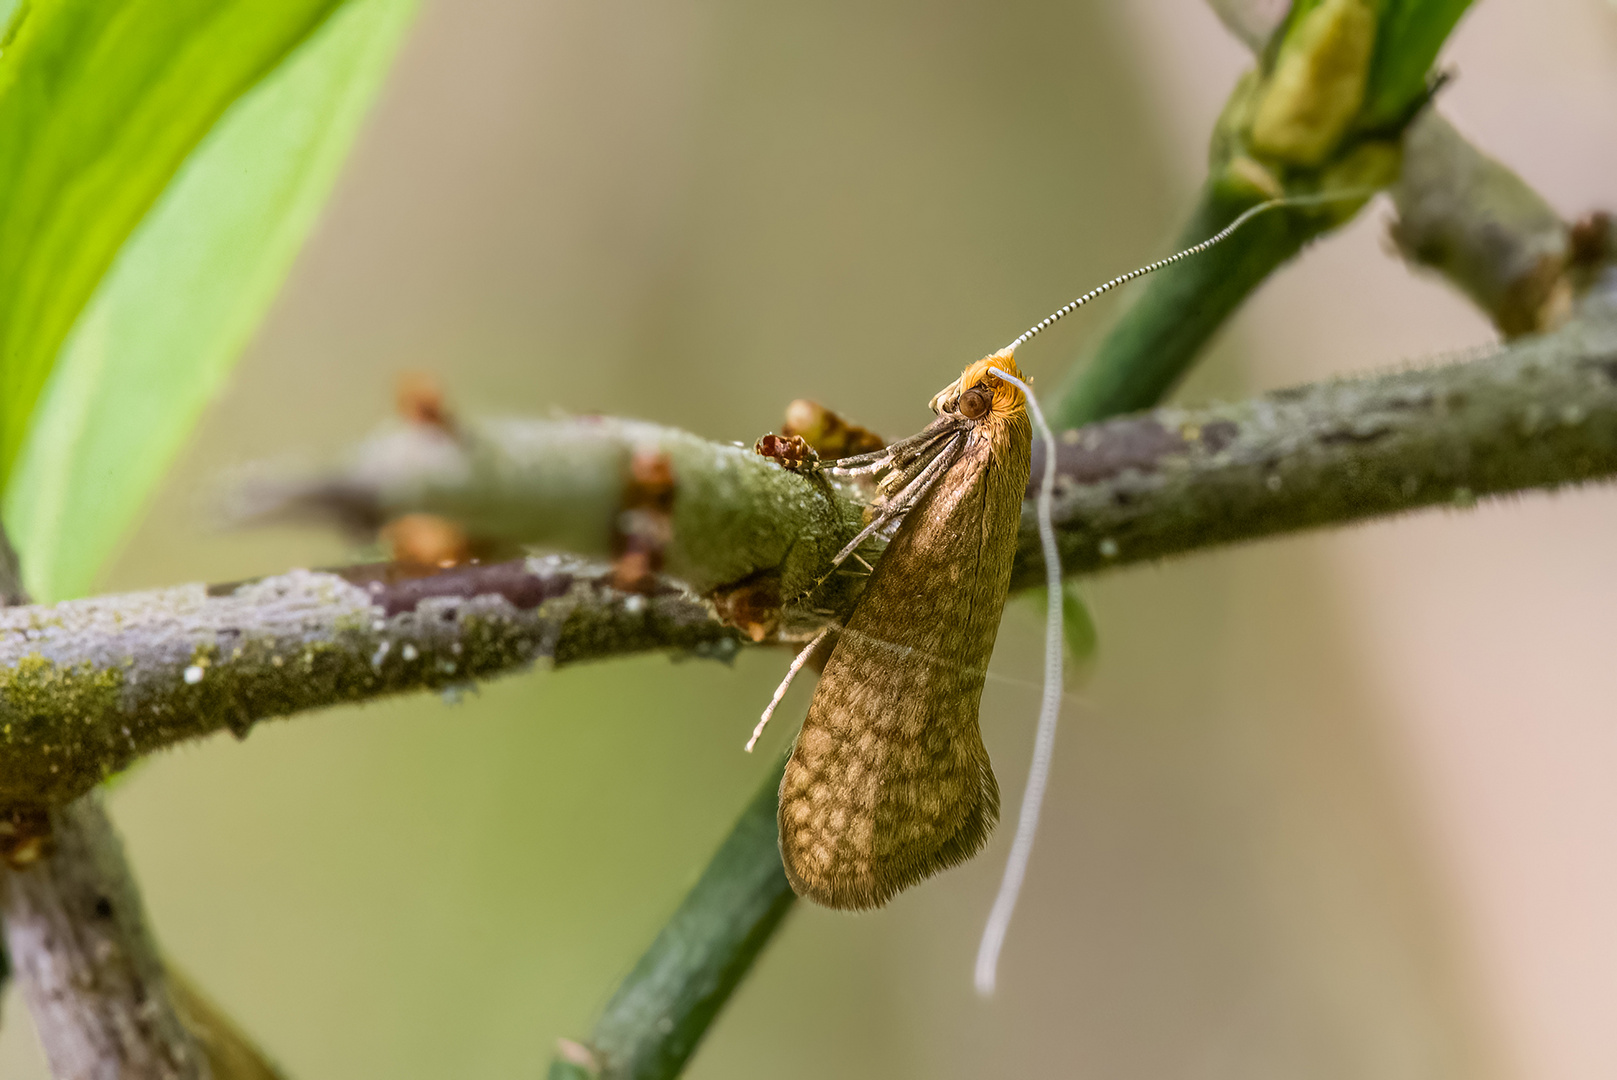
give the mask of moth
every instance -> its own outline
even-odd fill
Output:
[[[979,705],[1008,588],[1029,475],[1034,425],[1046,450],[1036,511],[1049,599],[1043,699],[1035,748],[1015,839],[980,949],[976,977],[979,993],[992,993],[997,960],[1029,860],[1061,703],[1061,568],[1052,515],[1058,445],[1013,358],[1016,349],[1066,315],[1121,284],[1198,254],[1225,240],[1253,217],[1280,207],[1302,207],[1372,197],[1372,189],[1345,189],[1270,199],[1249,208],[1207,240],[1110,280],[1061,307],[1000,350],[971,365],[930,401],[937,418],[920,433],[877,451],[828,463],[831,474],[883,473],[869,524],[832,560],[838,566],[875,533],[897,528],[847,622],[841,627],[786,767],[779,793],[779,845],[786,876],[796,893],[828,907],[853,910],[879,907],[902,890],[973,856],[983,847],[999,815],[999,791],[978,727]],[[751,750],[793,679],[831,632],[828,627],[797,656],[746,746]]]
[[[829,656],[782,780],[778,816],[781,855],[788,879],[797,893],[828,907],[854,910],[880,906],[901,890],[971,857],[984,845],[999,815],[999,791],[977,723],[980,698],[1008,589],[1022,505],[1030,474],[1032,428],[1022,390],[989,369],[1021,377],[1008,350],[980,359],[931,400],[936,418],[921,433],[876,453],[837,461],[841,471],[884,469],[875,516],[842,556],[899,516],[903,518]]]

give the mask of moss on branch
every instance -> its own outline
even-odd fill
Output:
[[[732,649],[734,632],[713,620],[709,608],[684,589],[664,581],[646,593],[621,593],[606,585],[601,567],[556,557],[466,568],[426,578],[392,581],[369,575],[298,571],[223,590],[217,596],[201,585],[0,611],[0,806],[67,802],[145,753],[227,727],[242,737],[257,720],[408,691],[436,689],[496,675],[547,658],[562,662],[656,649]]]

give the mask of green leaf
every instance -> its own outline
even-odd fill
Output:
[[[42,601],[82,594],[174,454],[269,305],[328,192],[365,109],[376,93],[414,8],[414,0],[350,0],[297,46],[275,69],[235,102],[198,144],[114,261],[63,345],[22,446],[4,502],[5,521],[21,555],[27,587]],[[290,36],[289,20],[256,2],[222,6],[280,26],[283,45]],[[264,43],[210,38],[213,47],[269,55]],[[23,377],[13,365],[2,368],[8,389]],[[7,423],[16,423],[14,400],[7,399]],[[282,3],[308,12],[320,5]]]
[[[1068,659],[1073,665],[1081,667],[1094,658],[1098,648],[1098,631],[1088,606],[1081,595],[1075,582],[1068,581],[1063,584],[1063,629]]]
[[[0,481],[10,476],[37,398],[66,336],[121,245],[198,142],[232,102],[278,64],[326,18],[340,0],[25,0],[15,11],[0,58],[0,395]]]

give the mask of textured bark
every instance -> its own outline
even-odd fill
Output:
[[[1570,251],[1568,229],[1551,206],[1513,172],[1471,145],[1441,116],[1429,111],[1412,124],[1407,134],[1404,167],[1399,182],[1391,189],[1399,216],[1390,233],[1407,259],[1440,272],[1486,312],[1504,334],[1511,337],[1552,327],[1567,316],[1573,290],[1566,274]]]
[[[201,585],[0,611],[0,808],[69,801],[146,752],[228,728],[241,737],[260,719],[411,690],[437,689],[523,667],[542,657],[559,662],[661,648],[733,650],[733,632],[712,619],[708,608],[678,586],[659,585],[648,594],[616,592],[604,583],[605,569],[553,557],[468,568],[425,578],[391,581],[367,575],[298,571],[210,593]]]
[[[54,1077],[60,1080],[204,1080],[214,1075],[174,1007],[161,961],[146,926],[142,906],[117,838],[96,793],[49,812],[45,852],[28,866],[0,871],[0,907],[3,911],[6,944]]]
[[[1428,507],[1468,508],[1482,497],[1605,480],[1617,472],[1617,287],[1608,281],[1605,293],[1590,293],[1577,317],[1553,334],[1525,338],[1482,359],[1440,367],[1318,383],[1235,404],[1196,409],[1165,408],[1063,434],[1056,516],[1065,573],[1080,574],[1259,537],[1357,521]],[[1030,506],[1025,508],[1015,583],[1024,587],[1040,580],[1041,566]]]

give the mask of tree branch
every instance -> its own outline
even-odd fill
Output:
[[[234,516],[242,519],[311,517],[370,537],[384,523],[412,513],[437,514],[465,530],[473,547],[503,553],[530,546],[601,558],[620,554],[626,534],[636,530],[647,470],[672,477],[666,528],[657,552],[663,571],[702,595],[765,572],[778,578],[785,596],[810,590],[830,558],[859,529],[861,506],[826,484],[807,480],[740,446],[714,443],[678,429],[616,418],[592,417],[555,421],[456,422],[453,431],[421,422],[386,432],[357,446],[340,470],[304,478],[260,476],[243,483]]]
[[[545,656],[560,662],[662,648],[732,648],[733,633],[713,620],[707,607],[679,587],[660,583],[648,594],[624,594],[605,585],[603,571],[569,559],[554,558],[472,567],[426,578],[389,581],[361,569],[347,575],[297,571],[209,594],[201,585],[0,611],[0,807],[69,801],[145,753],[228,727],[241,737],[260,719],[412,690],[439,689],[519,668]]]
[[[425,578],[389,580],[363,567],[344,575],[298,571],[210,594],[199,586],[0,611],[0,805],[67,801],[144,753],[226,727],[243,735],[258,719],[489,677],[548,657],[559,663],[655,649],[733,649],[738,638],[701,598],[664,580],[642,595],[612,588],[610,568],[552,557],[467,567]],[[1299,529],[1343,524],[1434,505],[1467,506],[1481,497],[1605,479],[1617,470],[1617,287],[1589,293],[1578,316],[1554,334],[1522,339],[1484,360],[1324,383],[1229,405],[1162,409],[1069,432],[1062,437],[1057,514],[1065,569],[1076,575]],[[774,536],[839,523],[813,545],[822,552],[857,522],[858,501],[759,459],[746,467],[767,481],[726,487],[702,470],[734,471],[730,450],[677,435],[709,452],[690,454],[676,480],[687,530],[673,533],[681,563],[720,594],[763,578],[774,582],[757,603],[779,603],[778,574],[767,558],[797,559],[802,553]],[[551,499],[521,471],[503,469],[473,479],[488,504],[526,498],[536,516],[560,518],[590,490],[578,485]],[[1021,586],[1042,573],[1030,515],[1014,577]],[[508,426],[514,437],[544,442],[566,437],[570,423]],[[823,622],[851,606],[858,578],[849,578],[820,614],[798,613]],[[761,546],[748,522],[772,520]],[[443,510],[447,494],[414,508]],[[807,559],[790,573],[812,578]]]
[[[1471,145],[1441,116],[1430,110],[1413,123],[1406,137],[1405,163],[1399,181],[1391,189],[1399,217],[1390,234],[1408,261],[1438,271],[1471,298],[1508,337],[1549,329],[1567,317],[1573,293],[1567,273],[1571,252],[1567,228],[1550,205],[1509,169]]]
[[[1166,408],[1065,433],[1062,439],[1056,515],[1065,572],[1079,574],[1285,532],[1354,522],[1430,506],[1468,507],[1481,497],[1603,480],[1617,473],[1617,299],[1591,294],[1578,318],[1554,334],[1524,339],[1483,359],[1440,367],[1319,383],[1237,404],[1196,409]],[[1027,510],[1013,586],[1030,586],[1042,579],[1031,509]]]
[[[10,972],[10,953],[15,950],[39,1037],[56,1076],[77,1078],[190,1077],[218,1080],[280,1080],[280,1074],[257,1047],[199,989],[167,972],[147,929],[138,889],[98,793],[92,792],[56,811],[14,805],[0,822],[0,845],[9,867],[0,864],[0,987]],[[0,605],[26,602],[17,560],[4,529],[0,527]]]
[[[96,793],[50,811],[44,841],[50,849],[28,867],[0,871],[0,906],[3,910],[6,942],[53,1074],[64,1080],[180,1080],[206,1080],[214,1075],[173,1005],[161,961],[145,923],[142,905],[119,842]]]

